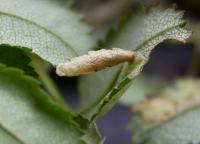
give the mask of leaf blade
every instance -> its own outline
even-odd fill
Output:
[[[72,144],[70,143],[78,144],[87,143],[87,138],[84,142],[81,137],[86,134],[91,132],[87,131],[87,124],[84,130],[75,119],[75,116],[70,112],[53,103],[44,91],[40,87],[40,83],[35,79],[29,76],[24,75],[22,71],[18,69],[14,68],[10,68],[0,65],[0,84],[1,82],[0,91],[1,100],[0,103],[0,128],[4,133],[0,133],[0,137],[7,135],[8,136],[0,140],[6,143],[10,142],[10,144],[35,144],[33,143],[41,144],[45,143],[54,144],[58,143],[63,144]]]
[[[200,119],[193,113],[199,113],[199,102],[198,104],[199,96],[199,80],[189,78],[185,79],[176,80],[174,84],[171,84],[167,87],[158,95],[153,98],[147,100],[147,101],[137,105],[133,107],[133,111],[137,113],[130,122],[128,126],[129,130],[133,132],[132,140],[133,138],[133,143],[142,143],[144,142],[149,143],[153,142],[154,143],[160,143],[161,139],[166,140],[161,143],[196,143],[194,137],[199,133],[198,129],[199,128],[195,129],[197,122]],[[167,102],[169,103],[163,103],[164,101]],[[165,115],[166,112],[169,115]]]
[[[32,48],[34,53],[38,54],[39,56],[55,65],[76,56],[77,52],[79,54],[87,53],[88,49],[92,48],[95,44],[91,37],[88,33],[90,32],[90,28],[81,22],[81,17],[77,14],[73,12],[68,8],[64,8],[59,5],[53,5],[52,2],[44,0],[40,1],[26,0],[19,0],[15,1],[9,0],[1,0],[0,2],[3,3],[0,7],[0,13],[1,22],[0,24],[2,29],[1,34],[0,44],[9,44],[12,46],[18,46],[23,47]]]
[[[154,129],[149,133],[148,138],[150,140],[147,140],[146,144],[157,144],[161,143],[165,144],[169,144],[173,143],[174,144],[178,144],[182,143],[183,144],[194,143],[198,143],[200,142],[199,133],[199,116],[200,110],[199,108],[195,108],[179,116],[175,119],[159,127]]]

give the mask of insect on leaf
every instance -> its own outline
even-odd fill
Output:
[[[102,49],[98,51],[89,51],[87,55],[82,55],[84,56],[77,57],[68,62],[62,64],[58,64],[56,70],[58,75],[61,76],[77,76],[83,74],[87,74],[89,73],[98,71],[103,69],[107,67],[111,67],[115,65],[119,64],[123,62],[133,62],[137,54],[132,51],[125,50],[117,48],[114,48],[109,50],[103,49]]]

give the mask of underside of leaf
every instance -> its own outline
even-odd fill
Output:
[[[20,47],[25,47],[33,50],[31,51],[38,55],[43,59],[55,65],[66,61],[75,56],[85,53],[90,49],[94,47],[95,44],[91,37],[89,36],[90,28],[81,22],[81,16],[71,10],[68,6],[55,5],[48,0],[0,0],[1,5],[0,6],[0,25],[1,29],[0,36],[0,44],[7,44],[11,46]]]

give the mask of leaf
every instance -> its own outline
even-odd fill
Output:
[[[199,105],[199,100],[200,98],[199,93],[200,83],[198,79],[190,78],[184,78],[186,79],[182,79],[176,80],[174,84],[168,87],[160,94],[163,98],[170,99],[170,100],[175,102],[177,106],[178,112],[180,113],[191,108]]]
[[[136,115],[134,115],[130,121],[127,126],[127,128],[132,134],[132,140],[133,144],[139,144],[144,143],[145,136],[146,136],[145,134],[152,129],[157,127],[161,124],[159,123],[145,123],[141,118]]]
[[[171,86],[167,87],[161,92],[153,97],[149,97],[146,101],[137,104],[133,106],[133,111],[137,113],[145,122],[151,122],[149,123],[155,122],[159,122],[161,123],[169,120],[173,118],[180,113],[199,105],[199,100],[200,98],[199,93],[199,89],[200,85],[199,81],[192,79],[187,79],[189,78],[185,79],[181,79],[174,82],[176,83],[169,85]]]
[[[0,129],[0,143],[11,144],[47,144],[77,144],[88,143],[87,140],[81,140],[81,136],[91,133],[87,129],[88,125],[84,125],[85,129],[81,125],[75,118],[74,114],[65,110],[52,102],[47,94],[41,89],[38,81],[30,76],[24,75],[22,71],[18,69],[14,68],[10,68],[0,65]],[[79,117],[79,122],[81,119]]]
[[[93,48],[95,44],[91,37],[88,33],[92,30],[81,21],[82,17],[68,8],[53,3],[48,0],[0,0],[0,25],[1,29],[0,36],[0,44],[7,44],[11,46],[18,47],[23,47],[27,48],[32,49],[32,52],[38,55],[43,59],[55,65],[66,61],[71,58],[81,54],[86,53],[89,49]]]
[[[133,83],[130,87],[124,94],[122,98],[121,98],[119,102],[125,105],[130,106],[134,105],[135,104],[139,103],[143,101],[145,101],[148,96],[154,96],[162,90],[167,84],[164,80],[158,77],[147,74],[142,74],[137,77],[136,78]]]
[[[175,82],[172,86],[172,84],[161,92],[158,96],[150,99],[146,102],[141,104],[143,105],[154,100],[166,100],[175,106],[175,109],[169,109],[170,104],[167,106],[162,103],[161,107],[155,107],[160,105],[154,105],[154,107],[145,107],[147,108],[143,110],[147,115],[148,116],[144,117],[144,112],[141,116],[141,112],[134,116],[130,123],[129,123],[128,127],[133,133],[133,142],[137,144],[138,143],[142,143],[149,140],[149,136],[151,140],[151,131],[154,131],[154,129],[159,129],[163,127],[165,127],[165,125],[171,125],[171,122],[172,124],[175,118],[178,124],[179,123],[178,119],[184,115],[186,114],[184,113],[190,113],[195,107],[199,107],[199,87],[200,85],[199,80],[193,79],[181,79],[176,81]],[[178,127],[172,126],[175,129],[171,131],[176,131],[177,127],[179,129],[183,127],[180,124]],[[140,104],[136,106],[135,105],[134,109],[135,111],[136,107],[140,106],[140,110],[142,108]],[[173,110],[175,115],[171,115],[172,111],[170,110]],[[169,142],[172,139],[170,138],[166,136],[166,139],[169,138]],[[164,135],[168,135],[167,130]],[[184,133],[187,130],[183,130]],[[169,132],[170,135],[173,132]],[[154,114],[154,118],[152,117]],[[149,118],[148,122],[147,118]],[[182,134],[178,134],[176,135],[180,135]],[[178,142],[176,143],[180,143],[182,142]],[[193,119],[192,117],[191,120]]]
[[[200,117],[200,108],[196,108],[187,112],[186,113],[179,116],[173,120],[157,128],[153,129],[146,134],[147,137],[145,139],[145,144],[188,144],[198,144],[200,141],[200,135],[199,137],[200,131],[200,127],[199,123]]]
[[[152,49],[158,44],[164,41],[164,40],[173,39],[183,42],[189,37],[191,33],[183,28],[185,26],[185,22],[181,20],[183,13],[181,12],[176,12],[172,9],[163,10],[158,7],[157,8],[153,8],[146,14],[142,13],[135,16],[130,17],[128,22],[121,28],[119,33],[108,43],[109,47],[117,47],[126,49],[133,50],[140,53],[144,57],[143,62],[136,66],[135,74],[136,76],[139,72],[138,70],[140,70],[146,62]],[[117,74],[115,74],[119,71],[119,67],[114,70],[109,70],[103,73],[99,72],[93,75],[88,75],[80,80],[90,79],[85,82],[82,88],[80,86],[80,92],[82,99],[93,96],[93,100],[92,104],[88,103],[89,106],[83,110],[83,114],[85,114],[90,118],[95,117],[101,115],[107,111],[112,107],[123,94],[125,91],[125,87],[128,87],[134,77],[128,78],[125,75],[123,78],[119,78]],[[96,76],[103,80],[103,82],[97,81]],[[85,83],[88,81],[91,83],[98,83],[96,84],[89,85],[89,83]],[[95,106],[96,111],[90,112]],[[122,87],[118,88],[123,82],[124,84]],[[107,77],[111,77],[105,82]],[[129,78],[129,82],[124,82]],[[92,92],[86,89],[94,90]],[[115,91],[117,87],[118,91]],[[90,113],[89,116],[86,114]]]
[[[16,48],[10,47],[7,45],[1,45],[0,48],[0,63],[4,63],[6,65],[10,67],[14,67],[22,69],[25,73],[25,74],[30,75],[34,77],[38,77],[37,73],[34,70],[31,66],[29,66],[30,61],[31,61],[29,57],[27,56],[23,50]]]
[[[43,83],[43,85],[45,88],[56,102],[63,104],[67,109],[66,102],[65,104],[62,100],[62,96],[58,94],[60,93],[59,92],[53,84],[53,82],[50,78],[48,72],[47,67],[50,67],[50,65],[44,61],[43,60],[39,60],[36,56],[30,55],[27,56],[27,52],[28,53],[31,51],[24,49],[20,49],[15,47],[11,47],[7,45],[0,45],[0,63],[2,63],[10,67],[13,67],[18,68],[24,71],[26,75],[30,75],[36,78],[39,78]],[[48,87],[47,85],[46,83],[48,83]],[[36,67],[37,66],[39,67]]]

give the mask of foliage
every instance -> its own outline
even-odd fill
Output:
[[[134,85],[140,86],[137,82],[132,83],[136,76],[139,75],[143,67],[148,61],[151,51],[160,43],[166,40],[177,40],[184,43],[192,33],[184,28],[186,24],[182,19],[183,13],[170,8],[165,10],[160,7],[154,7],[149,10],[140,9],[138,13],[129,15],[126,20],[117,28],[115,33],[109,33],[107,38],[100,44],[101,48],[112,48],[116,47],[132,51],[136,54],[136,58],[133,62],[125,63],[91,74],[80,77],[79,84],[79,90],[83,106],[80,111],[74,111],[66,106],[48,74],[47,69],[48,65],[54,66],[66,62],[71,59],[82,55],[86,53],[90,50],[96,48],[97,43],[93,38],[91,32],[92,28],[84,23],[82,15],[72,10],[71,5],[72,0],[67,1],[61,0],[54,1],[50,0],[0,0],[0,25],[1,29],[0,34],[0,133],[0,143],[11,144],[41,144],[45,143],[52,144],[100,144],[104,143],[104,139],[99,132],[95,124],[95,120],[109,111],[119,100],[124,93],[128,97],[135,92]],[[194,122],[197,126],[198,117],[194,118],[199,112],[198,108],[186,113],[168,123],[163,125],[157,129],[153,126],[150,132],[139,140],[144,141],[149,144],[154,143],[159,144],[164,137],[166,144],[171,143],[176,143],[173,138],[169,140],[166,136],[172,137],[175,135],[186,137],[186,134],[179,135],[179,122],[185,125],[184,129],[196,126],[191,124]],[[193,142],[199,141],[197,134],[198,131],[194,131],[186,139]],[[142,96],[146,101],[146,93],[155,92],[156,89],[148,89],[146,86],[140,89],[144,90]],[[143,132],[144,123],[138,118],[137,128],[138,132]],[[167,131],[170,135],[163,135],[163,131]],[[133,103],[138,104],[137,100],[133,99]],[[177,126],[177,131],[174,131],[174,125]],[[185,143],[180,137],[180,142]],[[157,127],[162,124],[155,125]]]
[[[1,39],[0,44],[7,44],[11,46],[25,47],[32,50],[32,52],[36,54],[45,60],[55,65],[62,62],[66,61],[66,60],[81,54],[85,53],[95,45],[94,41],[93,41],[91,36],[88,35],[90,28],[81,22],[81,16],[76,13],[65,7],[54,5],[50,2],[46,0],[39,1],[29,0],[18,0],[14,1],[10,0],[1,0],[0,2],[4,4],[0,6],[1,32]],[[28,6],[31,5],[31,8]],[[75,38],[78,37],[79,39]]]
[[[102,72],[98,72],[92,75],[84,76],[81,79],[79,88],[81,96],[85,99],[87,98],[85,105],[89,105],[83,113],[85,113],[87,117],[92,118],[92,119],[101,115],[110,109],[117,101],[122,95],[126,88],[131,84],[132,80],[141,70],[143,66],[147,61],[149,57],[151,50],[158,44],[165,40],[172,39],[178,40],[184,42],[190,36],[190,32],[189,32],[183,28],[185,26],[185,22],[181,20],[183,13],[181,12],[176,12],[172,9],[163,10],[158,7],[152,9],[146,14],[142,12],[129,18],[129,19],[123,26],[115,37],[108,41],[108,46],[117,47],[128,49],[136,51],[140,53],[142,58],[141,58],[140,62],[131,68],[131,66],[122,70],[118,67],[114,67],[113,69],[109,69]],[[104,80],[104,77],[109,78]],[[97,83],[95,86],[95,80]],[[101,79],[97,81],[96,79]],[[84,82],[88,82],[87,84]],[[92,100],[88,99],[92,98]]]
[[[133,143],[137,144],[141,143],[150,144],[161,144],[159,143],[168,144],[177,144],[181,143],[186,144],[190,143],[195,144],[199,143],[200,139],[199,138],[199,123],[198,125],[199,117],[199,111],[200,113],[199,104],[199,87],[200,85],[199,80],[191,79],[181,79],[183,80],[178,80],[175,84],[168,87],[161,92],[157,97],[170,100],[176,105],[175,113],[177,114],[170,118],[166,121],[160,122],[159,121],[145,122],[142,117],[138,116],[133,118],[129,124],[129,128],[133,133]],[[167,106],[162,105],[163,108],[159,108],[162,109]],[[156,115],[160,115],[162,111],[161,111]]]
[[[0,130],[1,128],[0,141],[2,143],[16,144],[27,143],[36,143],[40,144],[45,143],[82,143],[80,138],[84,133],[77,125],[73,119],[73,115],[69,112],[66,111],[55,104],[51,102],[48,95],[44,91],[40,89],[39,82],[35,79],[31,77],[24,74],[21,70],[13,68],[9,68],[2,65],[0,67],[0,79],[1,86],[0,90],[1,98],[1,110],[0,114],[1,116],[0,124],[1,122]]]

